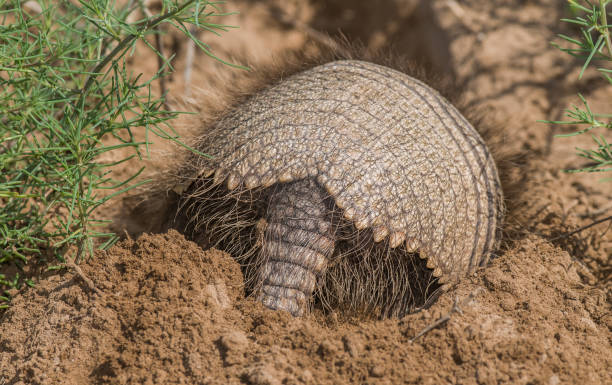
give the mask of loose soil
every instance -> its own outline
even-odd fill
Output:
[[[501,256],[442,295],[429,309],[397,319],[375,320],[316,309],[304,319],[267,309],[244,294],[241,269],[229,254],[213,249],[206,250],[177,233],[133,235],[79,267],[81,271],[70,269],[40,277],[33,288],[14,293],[11,307],[0,315],[0,384],[168,383],[215,384],[459,383],[464,384],[609,384],[612,364],[612,231],[609,221],[568,237],[565,233],[612,214],[612,189],[595,175],[566,174],[558,170],[581,166],[581,160],[572,155],[574,148],[591,146],[588,136],[573,140],[554,138],[562,129],[535,122],[539,119],[559,119],[577,92],[583,92],[595,110],[607,111],[612,91],[590,71],[580,83],[576,82],[579,64],[550,46],[557,32],[571,33],[557,22],[564,14],[563,1],[417,1],[355,2],[349,1],[231,2],[226,8],[241,10],[241,15],[227,17],[227,22],[242,27],[218,40],[205,34],[216,53],[255,68],[272,64],[285,53],[310,49],[309,41],[342,30],[350,41],[359,39],[370,51],[393,45],[395,51],[448,76],[463,92],[464,103],[499,125],[505,151],[516,155],[505,168],[509,198],[505,240]],[[193,68],[190,96],[186,95],[184,76],[186,44],[171,34],[165,38],[177,52],[176,73],[167,86],[174,102],[197,110],[202,101],[237,78],[232,70],[199,56]],[[154,72],[155,58],[142,55],[131,64],[145,73]],[[116,216],[121,205],[115,202],[97,215]],[[156,143],[157,166],[171,148]],[[127,174],[138,166],[130,163],[119,171]],[[197,128],[183,126],[184,133],[197,132]],[[126,226],[134,220],[124,217]]]

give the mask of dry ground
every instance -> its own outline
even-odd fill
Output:
[[[562,139],[552,137],[561,129],[535,122],[539,119],[558,119],[579,90],[600,110],[609,109],[612,90],[599,87],[594,73],[577,84],[578,63],[549,45],[559,31],[564,1],[516,1],[450,0],[361,2],[311,0],[297,1],[230,2],[225,7],[242,11],[226,21],[241,27],[220,39],[205,35],[218,55],[258,68],[271,64],[285,53],[311,49],[310,41],[343,32],[350,41],[360,40],[370,51],[393,46],[394,51],[447,76],[463,91],[465,103],[499,125],[505,151],[516,154],[506,172],[511,184],[506,238],[503,255],[441,297],[430,309],[402,318],[381,321],[358,319],[317,311],[302,320],[266,309],[243,294],[241,270],[231,257],[217,250],[203,250],[174,231],[126,240],[81,267],[99,293],[70,271],[40,279],[35,288],[16,294],[11,308],[0,316],[0,384],[166,383],[205,384],[246,383],[255,384],[390,383],[533,384],[603,384],[610,381],[612,362],[612,230],[607,222],[568,238],[561,235],[611,213],[612,189],[593,175],[564,174],[560,169],[581,166],[573,147],[590,145],[590,138]],[[193,70],[190,95],[186,95],[184,76],[186,45],[171,35],[166,40],[177,55],[176,72],[168,85],[173,103],[195,109],[240,78],[235,71],[198,55]],[[411,342],[414,335],[453,309],[449,321]],[[149,74],[157,63],[150,57],[138,56],[131,65]],[[158,145],[154,152],[161,160],[169,149]],[[116,203],[99,215],[117,215]]]

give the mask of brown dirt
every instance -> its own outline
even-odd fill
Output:
[[[128,239],[80,267],[95,289],[71,270],[40,278],[34,288],[15,294],[11,308],[0,315],[0,384],[171,383],[329,384],[334,383],[591,384],[608,384],[612,362],[612,230],[607,222],[568,238],[562,234],[611,214],[612,192],[608,184],[598,183],[599,175],[564,174],[558,170],[582,164],[572,153],[575,146],[591,146],[588,136],[573,140],[553,138],[561,129],[534,122],[538,119],[558,119],[580,90],[599,111],[609,107],[612,91],[591,72],[577,84],[577,63],[548,45],[561,28],[557,20],[563,16],[563,2],[552,0],[476,1],[387,1],[384,8],[371,6],[377,2],[313,1],[234,2],[228,7],[242,12],[226,21],[242,27],[219,40],[209,39],[216,53],[256,67],[273,64],[275,55],[302,50],[318,31],[335,34],[339,25],[351,40],[359,39],[371,50],[394,44],[395,51],[445,73],[464,91],[465,103],[499,124],[505,136],[504,146],[523,155],[512,160],[507,177],[520,187],[506,193],[510,196],[506,240],[502,256],[443,295],[430,309],[398,319],[377,321],[315,311],[303,320],[269,310],[243,295],[241,270],[229,255],[215,250],[204,250],[175,232]],[[192,84],[215,89],[234,78],[231,70],[202,58],[196,60]],[[176,74],[168,86],[175,100],[183,100],[184,49],[178,43]],[[449,320],[411,342],[420,331],[451,312]],[[154,59],[132,63],[146,73],[154,70]],[[277,22],[279,12],[287,13],[286,22]],[[115,215],[118,205],[112,204],[106,212]],[[120,172],[129,173],[137,165],[129,165]],[[192,88],[193,96],[205,92]],[[162,144],[155,151],[167,150]]]
[[[322,315],[319,311],[304,319],[268,310],[250,298],[243,298],[241,269],[229,255],[215,250],[205,251],[172,230],[166,234],[141,236],[137,241],[126,240],[81,268],[103,294],[96,294],[73,272],[52,276],[14,300],[12,308],[4,315],[0,358],[7,383],[188,383],[314,384],[359,383],[526,383],[537,384],[574,383],[605,384],[612,362],[610,347],[612,320],[604,291],[582,283],[571,255],[534,236],[526,238],[478,274],[465,280],[428,310],[402,318],[382,321],[345,319],[340,314]],[[446,324],[411,342],[419,331],[449,312],[457,298],[459,307]]]

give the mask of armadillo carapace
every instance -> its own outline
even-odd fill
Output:
[[[315,292],[325,304],[347,304],[356,309],[379,307],[380,314],[405,314],[414,304],[416,286],[424,296],[432,282],[449,283],[487,263],[498,246],[503,210],[502,193],[494,160],[480,135],[455,107],[429,86],[401,72],[365,61],[343,60],[328,63],[296,74],[252,95],[221,118],[203,135],[198,149],[211,157],[196,157],[192,161],[197,177],[183,195],[179,209],[188,219],[193,233],[207,233],[211,240],[244,262],[247,281],[254,295],[269,308],[286,310],[297,316],[307,312]],[[412,282],[428,278],[430,282]]]

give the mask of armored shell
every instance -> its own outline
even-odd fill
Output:
[[[481,136],[459,111],[436,91],[420,81],[393,69],[363,61],[343,60],[325,64],[289,77],[253,95],[217,122],[203,137],[200,150],[212,156],[198,158],[199,177],[211,177],[214,185],[224,184],[228,190],[243,192],[310,178],[323,187],[357,231],[372,230],[374,243],[387,240],[390,248],[404,248],[407,253],[415,252],[427,260],[427,266],[442,283],[454,280],[487,263],[499,244],[499,232],[503,215],[503,199],[495,163]]]

